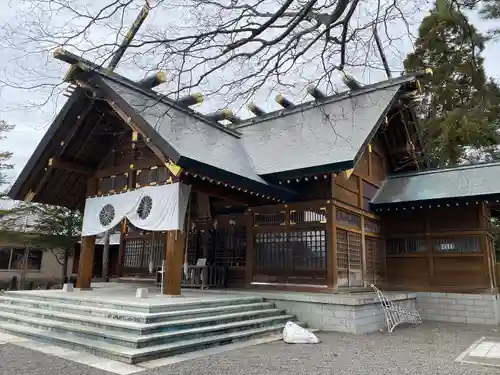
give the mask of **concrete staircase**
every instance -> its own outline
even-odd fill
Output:
[[[266,302],[262,298],[245,296],[174,305],[150,306],[129,305],[101,302],[97,304],[92,301],[56,296],[44,296],[20,292],[7,292],[0,300],[0,330],[15,335],[52,343],[67,348],[89,352],[95,355],[127,363],[136,363],[249,339],[277,334],[281,332],[286,322],[290,320],[294,321],[294,317],[275,307],[274,303]]]

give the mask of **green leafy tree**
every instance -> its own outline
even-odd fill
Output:
[[[484,48],[485,37],[481,35],[462,13],[456,9],[454,4],[447,0],[437,0],[433,10],[423,19],[419,29],[419,35],[415,45],[415,51],[407,56],[404,62],[406,71],[414,71],[430,67],[434,73],[422,81],[423,100],[418,110],[423,138],[431,162],[436,166],[454,165],[463,160],[467,150],[491,148],[499,143],[498,127],[500,92],[495,82],[487,79],[483,66],[483,59],[480,55]]]
[[[51,236],[55,240],[54,245],[59,245],[59,248],[53,247],[51,251],[62,268],[62,275],[63,281],[67,276],[67,270],[69,257],[73,256],[76,242],[81,234],[83,216],[81,212],[77,210],[70,210],[64,207],[37,204],[33,204],[32,214],[37,218],[34,227],[35,232]]]
[[[41,247],[50,250],[62,268],[61,275],[63,279],[67,277],[67,269],[69,258],[74,255],[74,249],[80,235],[83,217],[81,211],[75,211],[62,207],[39,204],[27,202],[19,202],[4,216],[0,222],[0,230],[2,237],[10,242],[19,243],[25,245]]]

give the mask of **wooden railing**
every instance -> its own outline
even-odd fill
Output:
[[[198,288],[202,289],[213,288],[224,288],[226,283],[226,267],[210,266],[199,266],[193,265],[188,267],[187,275],[183,273],[181,286],[184,287]]]

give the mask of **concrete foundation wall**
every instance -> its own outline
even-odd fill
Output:
[[[301,321],[306,323],[310,327],[326,331],[345,332],[355,334],[363,334],[387,329],[385,318],[381,305],[375,298],[343,298],[339,296],[330,296],[330,302],[323,296],[316,301],[313,295],[310,301],[305,301],[267,297],[266,300],[274,302],[277,307],[284,309],[289,313],[294,315]],[[416,295],[398,294],[395,299],[394,303],[398,306],[406,308],[411,310],[415,310],[416,300]]]
[[[417,308],[424,320],[428,320],[477,324],[500,324],[499,302],[498,295],[484,294],[439,293],[431,292],[418,292],[417,295]]]

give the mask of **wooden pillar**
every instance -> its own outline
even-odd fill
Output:
[[[165,267],[165,271],[163,275],[163,295],[177,296],[181,295],[181,288],[182,270],[184,258],[185,235],[182,231],[175,230],[165,232],[165,241],[164,253]]]
[[[94,236],[89,236],[85,237],[82,237],[82,244],[80,254],[79,265],[79,269],[77,281],[77,288],[84,289],[89,289],[91,286],[92,275],[94,260],[94,252],[96,237]]]
[[[96,236],[90,236],[82,237],[82,241],[80,251],[79,268],[78,273],[77,284],[77,288],[84,289],[89,289],[91,286],[91,282],[93,274],[94,255]],[[86,195],[91,196],[97,194],[98,188],[98,181],[95,177],[90,177],[87,181],[87,186]]]
[[[255,266],[255,255],[254,240],[253,221],[254,213],[250,209],[245,213],[246,219],[246,242],[247,246],[246,251],[246,257],[245,280],[247,285],[249,285],[253,282]]]
[[[432,287],[434,283],[435,274],[434,261],[434,256],[433,241],[431,235],[431,230],[432,230],[429,219],[427,215],[425,215],[424,221],[425,229],[425,243],[428,262],[429,277],[428,282],[428,287]]]
[[[117,273],[118,277],[123,277],[124,266],[125,240],[125,236],[127,232],[127,219],[123,219],[121,225],[120,237],[119,250],[118,256]]]
[[[375,282],[375,278],[373,274],[372,280],[369,285],[368,280],[369,275],[367,273],[367,254],[366,250],[365,231],[365,219],[364,215],[361,215],[361,241],[362,257],[361,262],[362,260],[362,282],[364,287],[370,286],[370,284]],[[375,272],[375,260],[372,257],[373,270],[374,274]],[[362,206],[363,202],[361,202]],[[372,256],[373,257],[374,253]]]
[[[327,242],[327,284],[328,288],[333,289],[337,289],[337,255],[336,224],[335,226],[336,218],[336,206],[329,201],[327,211],[327,226],[326,230]]]

